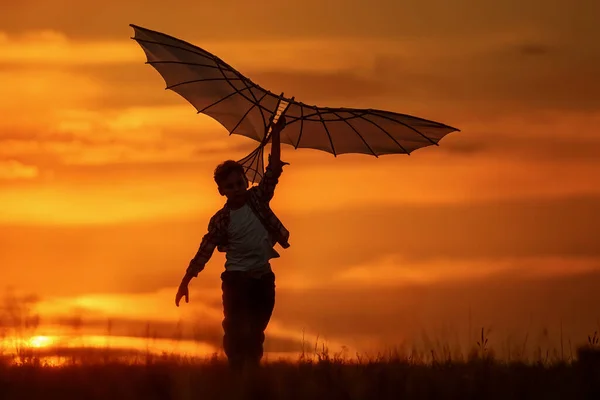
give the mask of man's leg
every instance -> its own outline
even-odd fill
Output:
[[[263,346],[265,338],[265,331],[271,318],[275,303],[275,278],[274,273],[270,272],[259,278],[252,279],[250,304],[251,308],[250,314],[252,318],[251,325],[252,329],[250,334],[248,346],[249,354],[249,362],[256,366],[259,365],[263,355]]]
[[[246,337],[249,330],[249,326],[248,285],[245,278],[240,273],[224,271],[221,276],[222,280],[222,292],[223,308],[224,318],[222,324],[224,332],[223,341],[223,347],[230,366],[234,369],[241,370],[244,365],[247,350]]]

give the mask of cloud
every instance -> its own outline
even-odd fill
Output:
[[[339,102],[342,107],[371,107],[374,101],[391,104],[401,110],[426,106],[430,110],[451,108],[480,113],[519,113],[526,104],[527,109],[598,110],[595,72],[600,61],[600,50],[565,35],[521,25],[520,16],[516,28],[457,38],[449,34],[417,37],[367,36],[354,38],[350,41],[334,36],[321,37],[317,40],[308,35],[289,40],[279,38],[205,39],[195,42],[193,37],[179,36],[197,44],[218,55],[252,79],[275,92],[284,91],[302,101],[314,103]],[[139,46],[129,39],[130,32],[120,40],[80,40],[65,36],[60,30],[21,37],[6,36],[0,43],[0,64],[13,65],[12,74],[38,75],[43,74],[54,77],[37,83],[34,87],[48,87],[50,82],[80,81],[76,87],[86,89],[85,98],[77,99],[90,107],[120,107],[138,105],[183,104],[174,93],[164,94],[164,81],[151,67],[143,64],[145,58]],[[522,57],[543,52],[545,57]],[[60,76],[61,71],[68,71],[71,76]],[[56,94],[65,95],[59,90],[52,90]],[[555,17],[546,14],[548,21]],[[484,24],[477,28],[486,30]],[[504,18],[515,18],[509,14]]]
[[[451,108],[463,114],[467,112],[490,115],[521,114],[525,106],[529,112],[536,110],[597,110],[596,94],[600,89],[595,83],[594,72],[600,61],[600,51],[596,53],[566,45],[546,54],[546,59],[515,57],[513,49],[529,45],[516,43],[488,43],[488,48],[481,50],[477,42],[439,52],[433,44],[411,45],[382,41],[365,46],[363,54],[357,57],[356,50],[346,45],[340,46],[337,52],[319,57],[319,50],[309,51],[298,45],[296,52],[288,55],[277,53],[278,44],[266,42],[262,46],[272,53],[267,62],[248,52],[247,57],[230,51],[239,44],[233,44],[216,53],[262,87],[278,93],[282,91],[300,101],[326,106],[339,106],[363,108],[391,108],[401,112],[426,105],[429,113]],[[106,90],[89,103],[93,107],[111,107],[141,104],[183,104],[184,100],[173,93],[163,93],[164,83],[159,73],[139,63],[101,67],[80,67],[73,72],[99,82]],[[330,42],[328,47],[337,47],[337,42]],[[382,107],[372,105],[384,102]]]
[[[29,32],[19,37],[14,37],[6,35],[0,35],[0,64],[9,65],[32,65],[36,67],[48,67],[64,65],[76,66],[81,65],[108,64],[134,62],[138,59],[138,54],[132,52],[128,42],[106,41],[83,42],[70,40],[63,32],[50,30]]]
[[[142,338],[150,341],[157,340],[174,340],[192,341],[207,344],[217,349],[221,347],[223,334],[220,318],[216,319],[186,319],[177,322],[154,320],[122,319],[108,318],[93,319],[87,318],[82,319],[79,331],[88,335],[109,335],[113,337]],[[302,347],[301,341],[292,337],[280,336],[281,333],[276,332],[267,332],[267,338],[265,342],[265,352],[298,352]],[[70,330],[73,329],[68,317],[59,317],[47,322],[57,322],[61,326]]]
[[[201,3],[183,0],[176,9],[166,7],[164,3],[133,1],[126,4],[111,0],[95,5],[93,9],[86,3],[63,1],[60,6],[40,0],[29,0],[6,8],[0,18],[0,25],[8,32],[25,32],[30,30],[49,29],[63,32],[74,38],[124,37],[130,34],[128,24],[132,22],[178,36],[213,38],[234,37],[267,38],[277,36],[285,38],[334,36],[345,37],[367,36],[410,37],[420,36],[461,38],[479,36],[492,32],[517,30],[527,28],[534,31],[550,32],[554,29],[557,35],[588,35],[591,43],[596,26],[592,16],[599,14],[597,3],[591,0],[582,1],[575,4],[563,0],[519,2],[514,0],[497,3],[475,4],[469,0],[455,2],[450,5],[442,0],[436,0],[425,3],[414,1],[401,3],[391,0],[363,1],[350,3],[340,0],[329,1],[326,6],[315,0],[306,0],[301,7],[293,7],[274,0],[264,1],[259,8],[243,1],[230,0],[220,3]],[[96,23],[88,18],[92,10],[98,18]],[[577,19],[579,29],[573,30],[570,22]],[[168,9],[169,18],[164,17]],[[80,24],[83,19],[89,23]]]
[[[39,174],[39,170],[35,166],[27,165],[21,163],[17,161],[12,160],[4,161],[0,160],[0,180],[8,180],[29,179],[36,178]]]
[[[7,297],[0,313],[0,325],[8,336],[20,331],[24,335],[44,335],[68,337],[69,336],[92,340],[104,337],[104,342],[122,342],[127,339],[145,339],[151,346],[154,341],[171,341],[173,348],[178,345],[173,341],[190,341],[219,348],[222,342],[222,313],[221,304],[214,308],[206,305],[207,291],[193,293],[192,302],[179,308],[175,307],[172,301],[172,291],[164,291],[136,294],[129,293],[88,295],[72,297],[49,297],[38,299],[34,302],[25,297]],[[301,348],[301,332],[289,331],[275,320],[268,332],[268,339],[264,345],[267,352],[298,352]]]
[[[561,274],[567,276],[590,272],[600,272],[600,258],[575,258],[571,259],[551,256],[515,258],[511,257],[483,258],[473,260],[468,258],[460,259],[415,260],[405,259],[399,256],[384,256],[367,264],[351,266],[334,274],[332,278],[332,282],[339,285],[368,286],[400,287],[414,285],[428,285],[441,283],[477,281],[493,279],[495,275],[511,273],[515,276],[532,277],[555,277]],[[564,268],[568,265],[568,271]]]
[[[309,286],[295,286],[285,282],[285,269],[278,271],[277,302],[266,345],[268,351],[291,352],[300,350],[303,332],[310,347],[318,337],[334,344],[343,344],[363,351],[381,345],[398,345],[405,341],[422,345],[424,330],[433,340],[438,339],[450,345],[472,346],[480,328],[491,329],[490,344],[499,351],[510,339],[521,345],[525,334],[529,336],[531,345],[526,349],[530,354],[537,345],[560,346],[560,328],[564,338],[575,345],[585,341],[587,334],[597,328],[595,311],[588,306],[597,302],[600,258],[579,259],[539,258],[526,260],[516,260],[508,268],[495,270],[490,274],[455,279],[403,282],[396,280],[403,272],[375,268],[367,274],[377,281],[344,280],[328,279],[326,275],[309,274],[313,284]],[[121,338],[137,338],[144,341],[180,339],[197,341],[219,347],[221,338],[220,322],[221,314],[218,285],[207,291],[194,281],[191,303],[179,309],[172,305],[172,290],[134,295],[123,294],[82,296],[51,299],[42,297],[35,305],[42,318],[38,334],[56,332],[55,328],[63,328],[62,334],[77,333],[91,337],[109,335],[108,340],[115,343]],[[468,263],[462,269],[487,267],[483,259],[480,264]],[[544,328],[550,332],[548,342],[541,342]],[[488,267],[502,264],[490,259]],[[377,277],[381,272],[388,275]]]
[[[80,104],[92,99],[104,90],[101,86],[95,83],[92,78],[86,76],[74,75],[64,71],[41,69],[33,73],[13,69],[0,71],[0,79],[5,83],[3,87],[3,94],[0,98],[0,109],[11,117],[3,119],[2,124],[15,122],[21,119],[25,120],[23,125],[28,126],[27,120],[31,120],[32,112],[36,117],[35,122],[51,120],[56,109],[73,108]]]
[[[559,274],[556,260],[568,259],[574,270],[585,270],[587,264],[576,264],[583,259],[600,257],[597,232],[600,201],[597,197],[580,198],[537,199],[437,205],[362,206],[342,209],[279,214],[290,231],[292,246],[284,251],[282,258],[273,262],[283,288],[311,287],[315,281],[352,283],[364,277],[368,283],[377,278],[365,272],[372,268],[389,277],[390,283],[399,285],[405,282],[456,279],[470,274],[487,276],[516,264],[526,269],[528,260],[546,260],[536,264],[536,271],[546,270],[553,274]],[[84,290],[88,293],[122,292],[141,293],[169,287],[164,303],[172,304],[172,293],[199,244],[211,214],[208,210],[202,218],[169,219],[140,223],[118,223],[95,226],[68,226],[4,225],[0,232],[0,242],[3,246],[0,261],[4,266],[3,278],[5,283],[20,286],[26,285],[32,290],[46,294],[75,295]],[[194,284],[201,292],[218,287],[224,260],[223,254],[216,252],[202,275]],[[60,276],[79,276],[77,286]],[[81,275],[82,266],[96,273]],[[47,266],[59,266],[60,274]],[[23,270],[28,271],[28,279],[23,277]]]
[[[462,132],[448,137],[436,151],[440,153],[449,152],[467,156],[472,155],[484,155],[516,160],[523,159],[534,161],[540,160],[557,162],[582,161],[595,161],[600,151],[600,139],[590,127],[600,123],[600,113],[570,112],[562,112],[559,117],[553,113],[537,113],[533,112],[529,115],[507,117],[485,118],[480,121],[466,120],[461,124]]]
[[[355,155],[337,157],[317,151],[293,151],[287,146],[283,148],[285,160],[291,163],[286,169],[272,206],[285,220],[295,213],[334,212],[341,209],[361,208],[366,205],[384,207],[411,204],[434,206],[441,204],[466,204],[500,200],[545,199],[567,196],[592,196],[600,193],[592,177],[600,168],[594,159],[572,159],[559,162],[512,155],[483,153],[467,156],[444,154],[436,147],[411,156],[374,157]],[[240,159],[249,152],[242,149],[242,143],[256,144],[250,140],[223,134],[231,147],[221,151],[216,145],[212,148],[199,137],[197,143],[168,142],[166,150],[160,152],[158,144],[140,144],[138,162],[126,162],[127,158],[115,159],[119,154],[107,154],[103,159],[85,160],[92,155],[98,156],[102,153],[91,148],[89,154],[68,153],[79,147],[84,152],[86,147],[79,145],[63,145],[52,149],[58,156],[46,151],[22,153],[19,157],[13,152],[5,157],[30,165],[35,165],[43,172],[35,185],[14,185],[3,182],[0,201],[8,207],[0,211],[0,219],[6,223],[73,224],[107,224],[144,219],[191,218],[201,215],[207,218],[223,204],[223,198],[216,192],[212,174],[216,165],[226,159]],[[65,165],[64,153],[74,156]],[[136,155],[136,146],[132,145],[132,155]],[[385,196],[378,188],[385,188]],[[208,154],[203,149],[215,150]],[[111,149],[101,145],[100,150]]]
[[[542,56],[551,53],[552,47],[542,44],[530,43],[526,43],[517,47],[518,52],[523,55],[528,56]]]
[[[310,333],[316,332],[359,347],[395,346],[407,341],[422,346],[424,331],[433,341],[437,339],[453,347],[459,345],[463,350],[472,347],[481,328],[491,329],[490,345],[501,353],[510,341],[512,346],[522,346],[525,336],[529,337],[526,350],[531,355],[537,346],[560,348],[561,330],[564,344],[570,341],[575,345],[585,342],[589,333],[597,329],[597,315],[589,305],[598,301],[596,286],[600,279],[598,270],[570,275],[526,277],[529,271],[522,269],[501,272],[482,279],[396,286],[342,285],[325,284],[319,287],[280,291],[278,295],[278,312],[289,327],[303,327]],[[544,339],[541,335],[545,328],[549,333],[549,338]],[[570,269],[570,263],[565,260],[564,269]]]
[[[386,254],[394,254],[413,260],[451,259],[460,260],[487,258],[554,256],[598,256],[600,247],[595,231],[600,223],[594,216],[599,215],[600,200],[596,197],[566,197],[549,199],[535,198],[504,201],[466,202],[461,204],[415,205],[406,204],[390,207],[365,207],[287,215],[285,221],[292,232],[303,232],[294,234],[293,245],[288,252],[298,267],[312,269],[311,265],[326,265],[349,266],[370,262]],[[344,244],[343,251],[332,252],[331,240]],[[316,223],[319,227],[318,231],[314,229]]]
[[[225,153],[229,154],[232,150],[250,148],[249,141],[240,143],[227,138],[227,131],[217,122],[205,116],[198,116],[181,106],[150,107],[130,108],[119,110],[76,110],[54,111],[53,121],[46,121],[42,118],[36,126],[32,123],[28,126],[20,127],[8,120],[4,128],[0,122],[0,159],[10,159],[27,160],[34,163],[38,160],[53,160],[55,164],[79,166],[83,165],[138,164],[178,162],[186,162],[209,159],[216,163]]]
[[[368,100],[394,94],[388,87],[386,83],[376,78],[355,72],[342,69],[333,71],[313,71],[307,70],[278,72],[274,71],[266,71],[254,69],[245,74],[257,84],[270,91],[279,93],[283,92],[300,100],[312,104],[335,106],[331,102],[348,105],[353,103],[358,107],[362,103],[366,109]],[[187,104],[184,99],[173,93],[164,91],[164,83],[156,76],[148,76],[148,80],[139,80],[141,65],[136,68],[130,67],[119,68],[123,71],[120,79],[111,79],[101,72],[95,77],[99,80],[107,78],[104,84],[107,89],[102,95],[90,102],[90,106],[97,108],[114,108],[119,107],[182,104]],[[132,77],[125,86],[117,84],[119,80],[125,78],[127,69],[131,71]]]
[[[76,72],[91,72],[115,79],[119,79],[119,72],[147,70],[157,74],[150,66],[144,66],[145,54],[138,44],[128,36],[115,39],[94,39],[80,40],[68,37],[61,32],[51,31],[34,31],[24,35],[0,35],[0,64],[5,71],[15,67],[31,73],[41,68],[52,70],[67,67]],[[334,71],[344,67],[349,68],[359,65],[368,65],[368,61],[355,57],[368,48],[382,50],[391,44],[384,38],[358,38],[351,43],[343,39],[334,37],[326,38],[297,38],[290,40],[277,37],[258,39],[204,39],[198,42],[188,38],[187,41],[217,55],[241,71],[263,70],[275,67],[279,69],[285,67],[298,70],[298,62],[310,56],[312,63],[301,66],[301,70],[313,72]]]
[[[568,44],[561,45],[558,50],[547,53],[544,57],[525,57],[521,54],[515,57],[514,43],[498,46],[492,46],[484,51],[470,50],[447,56],[399,56],[391,54],[376,55],[375,67],[379,79],[388,83],[388,91],[402,98],[395,99],[398,104],[406,103],[404,107],[413,107],[421,102],[426,103],[428,108],[440,109],[449,108],[463,113],[467,108],[471,114],[486,115],[513,115],[536,111],[595,111],[599,109],[598,96],[600,89],[594,74],[600,62],[600,51],[573,47]]]
[[[345,42],[331,37],[325,40],[297,39],[291,47],[282,40],[214,42],[215,51],[239,65],[257,82],[274,90],[278,87],[301,100],[317,104],[382,108],[404,112],[446,122],[461,128],[462,132],[444,139],[441,148],[422,150],[403,173],[410,190],[401,197],[414,200],[427,188],[431,193],[432,167],[450,163],[445,181],[457,180],[464,183],[444,186],[439,179],[435,198],[456,200],[468,191],[474,196],[503,196],[498,186],[482,190],[484,175],[481,171],[457,178],[451,174],[463,174],[467,168],[483,171],[483,162],[491,175],[486,178],[508,181],[507,175],[517,176],[512,189],[521,192],[555,193],[560,188],[550,185],[541,186],[543,175],[558,174],[557,179],[568,181],[560,191],[581,192],[586,184],[576,167],[557,172],[551,166],[523,166],[527,162],[595,162],[598,142],[588,127],[597,124],[597,113],[567,112],[576,108],[595,108],[594,83],[586,76],[593,74],[594,52],[582,53],[578,47],[568,48],[561,42],[554,44],[543,65],[521,60],[513,54],[515,49],[533,43],[549,43],[548,39],[535,34],[497,33],[444,47],[439,41],[425,38],[412,43],[405,39],[395,42],[388,38],[368,39]],[[156,166],[179,165],[178,174],[189,176],[196,163],[215,164],[240,152],[240,159],[255,143],[218,135],[226,130],[215,121],[195,114],[192,107],[176,94],[162,90],[163,82],[155,71],[128,56],[121,41],[80,41],[55,32],[19,37],[7,36],[2,40],[4,62],[13,66],[1,71],[9,84],[0,108],[12,117],[0,123],[0,158],[31,166],[58,179],[85,173],[100,175],[97,168],[74,170],[83,166],[106,168],[109,175],[129,164],[137,167],[148,179],[156,174]],[[314,171],[305,168],[297,173],[299,184],[310,182],[326,192],[331,189],[313,179]],[[323,175],[325,181],[351,175],[337,170]],[[95,50],[117,54],[112,59],[94,58]],[[357,177],[370,175],[373,171],[361,162]],[[362,191],[357,201],[373,200],[374,192]],[[560,118],[541,110],[561,107]],[[55,62],[52,66],[40,66],[48,56]],[[313,159],[304,150],[298,162]],[[322,167],[330,160],[314,158]],[[128,42],[132,54],[137,45]],[[477,180],[477,188],[466,186]],[[33,107],[36,119],[30,118]],[[308,200],[305,207],[315,206]],[[571,90],[580,86],[586,90]]]
[[[276,92],[292,93],[299,99],[306,102],[327,101],[349,101],[357,98],[366,99],[374,97],[380,97],[392,94],[385,83],[374,77],[362,77],[351,71],[340,70],[335,72],[306,72],[302,71],[292,72],[259,72],[254,75],[255,82],[264,82],[263,87],[267,87]]]

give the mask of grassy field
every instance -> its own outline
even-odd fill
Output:
[[[324,344],[306,352],[302,345],[302,354],[296,362],[268,361],[258,370],[238,375],[230,372],[221,356],[199,359],[175,355],[105,348],[59,347],[36,348],[18,346],[12,354],[0,346],[0,400],[27,399],[125,399],[129,400],[176,399],[329,399],[379,399],[600,399],[600,338],[596,332],[577,345],[561,340],[558,348],[536,346],[532,349],[527,347],[527,337],[515,349],[499,357],[489,344],[486,332],[483,328],[468,352],[447,344],[430,341],[423,347],[411,347],[373,356],[355,356],[350,358],[345,354],[330,354]],[[31,318],[5,318],[4,329],[0,329],[0,338],[8,336],[26,338],[34,335],[40,318],[34,318],[35,324],[28,323]]]
[[[0,399],[200,399],[474,399],[600,399],[599,351],[589,348],[579,352],[577,361],[565,362],[510,363],[495,361],[490,357],[476,357],[463,361],[435,361],[433,357],[429,362],[392,356],[355,360],[345,360],[321,354],[295,362],[267,362],[258,370],[239,375],[231,373],[221,358],[197,360],[171,356],[148,356],[127,361],[103,358],[89,353],[84,357],[71,354],[71,361],[59,366],[44,366],[36,356],[21,363],[4,363],[0,368]]]

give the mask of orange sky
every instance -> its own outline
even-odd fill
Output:
[[[212,182],[213,167],[223,159],[244,157],[256,144],[249,139],[232,135],[165,87],[161,77],[148,65],[127,24],[133,23],[187,40],[216,54],[262,86],[304,102],[329,106],[370,107],[416,115],[461,128],[434,146],[401,156],[333,155],[283,146],[283,157],[289,162],[272,205],[291,232],[291,247],[273,264],[278,277],[278,299],[268,346],[274,351],[296,351],[303,332],[360,349],[420,337],[421,330],[451,326],[466,341],[469,308],[474,324],[496,328],[496,342],[545,326],[555,333],[559,325],[576,341],[598,328],[596,309],[600,279],[600,185],[600,74],[599,28],[592,17],[600,12],[597,1],[506,1],[493,4],[471,1],[411,1],[303,2],[301,6],[263,0],[260,6],[240,1],[205,2],[105,1],[96,5],[67,1],[24,1],[4,6],[0,19],[0,259],[3,285],[37,297],[36,309],[47,329],[63,317],[81,312],[90,335],[104,332],[107,317],[118,321],[123,336],[140,336],[150,320],[168,337],[179,320],[204,327],[203,341],[218,346],[220,311],[219,275],[223,268],[223,256],[217,253],[192,288],[192,302],[179,310],[172,305],[175,289],[214,211],[223,203]]]

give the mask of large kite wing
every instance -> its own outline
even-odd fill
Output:
[[[133,38],[144,50],[148,63],[160,73],[169,89],[174,91],[191,103],[199,112],[210,116],[222,124],[230,133],[246,136],[260,142],[258,148],[242,160],[250,179],[255,182],[259,181],[263,171],[263,149],[268,139],[271,121],[276,121],[280,115],[285,114],[287,124],[281,135],[281,142],[300,148],[310,148],[325,151],[335,155],[347,153],[362,153],[377,156],[387,154],[408,154],[419,148],[437,144],[446,135],[458,129],[439,123],[408,115],[373,109],[334,108],[309,105],[273,93],[259,86],[213,54],[186,42],[162,33],[131,25],[135,33]]]

